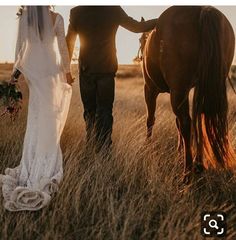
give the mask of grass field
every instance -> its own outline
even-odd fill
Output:
[[[138,66],[120,66],[116,83],[116,97],[114,108],[113,150],[111,156],[90,154],[86,154],[84,150],[85,128],[83,118],[83,108],[80,100],[78,82],[73,85],[73,97],[67,123],[61,141],[64,157],[64,178],[59,191],[53,198],[49,206],[39,212],[28,212],[12,213],[4,210],[2,195],[0,199],[0,239],[22,239],[26,240],[47,239],[129,239],[192,240],[203,239],[200,232],[201,223],[200,216],[203,211],[210,211],[221,210],[227,213],[228,232],[227,239],[231,240],[236,239],[236,179],[226,172],[208,171],[204,173],[200,179],[187,186],[182,183],[183,160],[181,154],[177,153],[177,132],[175,126],[175,118],[171,110],[168,94],[162,94],[158,100],[157,117],[153,138],[150,143],[145,142],[145,104],[143,94],[143,80]],[[26,124],[27,106],[27,88],[23,80],[20,84],[25,96],[23,109],[18,119],[13,123],[6,119],[0,119],[0,171],[2,174],[6,167],[13,167],[19,164],[21,156],[23,138]],[[229,88],[229,127],[234,148],[236,148],[236,113],[235,94]],[[8,79],[11,70],[11,66],[0,65],[0,80]]]

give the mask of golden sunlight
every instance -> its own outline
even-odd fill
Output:
[[[10,7],[4,6],[0,6],[0,20],[1,32],[0,37],[1,41],[0,50],[0,62],[12,62],[14,59],[14,49],[15,49],[17,21],[16,15],[17,7],[12,6]],[[139,40],[140,34],[131,33],[120,26],[116,38],[117,53],[119,64],[132,63],[133,58],[136,56],[139,45]],[[139,20],[143,17],[146,19],[149,19],[159,17],[162,12],[168,7],[166,6],[123,6],[123,8],[127,13],[127,14],[136,19]],[[231,23],[236,33],[236,6],[218,6],[217,8],[221,10],[227,17]],[[67,31],[70,9],[74,6],[58,6],[54,9],[58,12],[64,17],[65,25],[65,30]],[[77,40],[77,50],[79,46],[79,44]]]

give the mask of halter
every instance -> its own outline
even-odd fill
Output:
[[[151,32],[146,32],[142,34],[142,35],[139,39],[139,41],[140,45],[136,56],[133,60],[134,62],[139,63],[143,60],[143,51],[148,37],[150,33]]]

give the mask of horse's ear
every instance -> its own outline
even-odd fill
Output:
[[[142,16],[141,18],[141,22],[144,22],[145,20]]]

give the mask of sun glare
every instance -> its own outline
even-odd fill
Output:
[[[17,16],[16,18],[17,7],[15,6],[8,7],[4,6],[0,6],[0,21],[1,31],[0,36],[1,40],[0,51],[0,62],[14,62],[14,53],[17,31]],[[132,63],[133,59],[136,55],[139,47],[139,40],[140,34],[132,33],[120,27],[117,33],[116,40],[118,63],[123,64]],[[140,20],[142,16],[146,19],[150,19],[159,17],[162,12],[168,7],[166,6],[123,6],[123,8],[127,14],[135,19]],[[236,33],[236,14],[234,14],[236,11],[236,6],[228,6],[222,7],[216,7],[219,9],[225,14],[230,21],[233,27]],[[65,27],[66,32],[69,21],[70,9],[74,6],[56,6],[55,9],[58,12],[64,17]],[[76,42],[77,50],[79,49],[79,41]],[[77,54],[75,52],[75,57]],[[235,58],[234,61],[235,64]]]

